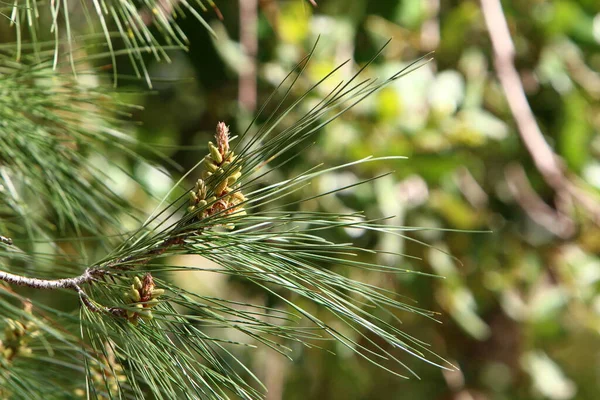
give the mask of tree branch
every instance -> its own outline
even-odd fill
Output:
[[[240,23],[240,43],[247,56],[249,61],[240,74],[238,88],[238,102],[247,112],[255,112],[257,98],[256,87],[256,73],[257,69],[256,62],[256,56],[258,48],[257,24],[258,16],[258,0],[239,0],[240,9],[239,13]]]
[[[58,289],[70,289],[77,292],[82,303],[93,312],[104,312],[119,316],[126,316],[126,312],[119,308],[108,308],[94,303],[80,286],[92,282],[114,271],[121,271],[130,270],[133,266],[145,264],[155,257],[159,256],[173,246],[184,244],[187,237],[198,233],[199,229],[180,229],[184,218],[170,233],[167,237],[144,251],[117,258],[88,267],[81,275],[72,278],[54,279],[42,279],[23,276],[0,270],[0,280],[13,285],[24,286],[37,289],[53,290]],[[239,199],[235,200],[230,193],[236,188],[226,186],[229,184],[234,184],[241,173],[238,167],[238,172],[232,172],[221,181],[227,184],[215,193],[219,198],[213,197],[214,201],[211,206],[205,212],[207,216],[223,212],[232,212],[239,209]],[[211,144],[217,155],[209,154],[205,159],[213,163],[215,170],[221,167],[226,162],[233,162],[233,152],[229,150],[229,128],[221,121],[217,126],[215,138],[217,146]],[[209,204],[204,199],[206,193],[205,189],[201,199],[193,191],[195,201],[190,201],[196,205],[202,200],[205,205]],[[12,245],[12,239],[0,235],[0,241],[5,244]],[[211,158],[215,157],[220,158],[219,163]],[[203,182],[200,178],[199,182]]]
[[[500,0],[481,0],[482,10],[491,40],[494,53],[494,63],[500,83],[502,87],[519,132],[524,144],[532,158],[537,169],[547,184],[554,189],[559,198],[571,198],[590,213],[593,217],[596,223],[600,223],[600,211],[594,200],[589,198],[589,194],[569,180],[558,157],[544,138],[529,104],[518,73],[514,65],[515,49],[510,34]]]
[[[0,242],[8,245],[12,245],[13,243],[12,239],[11,238],[0,235]]]
[[[557,236],[563,238],[569,238],[575,231],[575,226],[573,221],[565,215],[553,209],[542,200],[531,186],[528,180],[525,172],[522,166],[517,164],[510,164],[505,169],[505,178],[509,189],[513,197],[521,207],[529,216],[535,222]]]
[[[76,289],[81,285],[93,281],[98,277],[104,275],[107,271],[95,268],[87,268],[82,275],[76,277],[51,280],[27,277],[10,273],[0,270],[0,280],[4,281],[11,284],[21,286],[26,286],[31,288],[52,290],[59,289]]]
[[[89,296],[81,289],[80,285],[91,282],[107,273],[106,270],[95,268],[87,268],[84,273],[76,277],[51,280],[27,277],[10,273],[0,270],[0,280],[10,284],[38,289],[45,289],[49,290],[62,289],[71,289],[76,291],[79,295],[81,302],[89,309],[94,312],[112,312],[111,310],[98,306],[90,300]]]
[[[515,49],[511,38],[506,19],[499,0],[481,0],[483,14],[490,36],[495,55],[494,62],[499,79],[520,134],[527,149],[532,157],[537,168],[548,184],[555,188],[563,188],[565,177],[556,156],[545,140],[527,100],[524,89],[514,64]]]
[[[150,257],[159,255],[163,253],[170,247],[184,242],[184,238],[180,236],[176,236],[164,240],[141,256],[131,256],[114,260],[105,264],[88,268],[80,275],[72,278],[52,279],[41,279],[14,274],[0,270],[0,280],[13,285],[24,286],[32,288],[45,290],[70,289],[77,292],[82,303],[93,312],[103,313],[108,313],[118,316],[125,316],[124,310],[117,308],[109,308],[95,304],[80,286],[84,284],[90,283],[107,274],[109,274],[111,269],[129,269],[121,267],[121,265],[140,259],[139,264],[146,264],[150,259]]]

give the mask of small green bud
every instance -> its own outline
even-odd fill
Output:
[[[140,279],[136,276],[133,280],[133,288],[136,289],[141,289],[142,287],[142,283]]]
[[[200,179],[198,179],[195,185],[195,191],[199,199],[203,199],[206,195],[206,188],[204,180]]]
[[[240,174],[239,176],[241,176],[241,166],[237,166],[237,167],[232,170],[234,171],[231,171],[231,175],[235,175]]]
[[[210,154],[213,159],[217,164],[221,164],[223,162],[223,158],[217,147],[211,142],[209,142],[208,145],[210,153]]]
[[[152,308],[159,304],[160,302],[160,300],[156,299],[152,299],[144,303],[146,309],[147,308]]]
[[[25,347],[21,346],[18,351],[19,355],[24,356],[28,356],[32,354],[32,349],[28,347]]]
[[[227,179],[228,186],[230,186],[234,184],[241,176],[241,172],[237,172],[237,173],[230,175]]]
[[[231,195],[236,202],[238,203],[242,202],[246,200],[245,196],[238,190]]]
[[[164,294],[165,292],[165,290],[163,289],[153,289],[151,293],[151,296],[153,299],[158,297]]]
[[[129,296],[128,297],[134,302],[138,302],[142,299],[141,298],[139,291],[132,284],[131,289],[129,292]]]
[[[145,320],[150,320],[153,318],[152,311],[148,309],[144,309],[140,311],[139,310],[138,315]]]
[[[211,172],[214,172],[218,170],[218,165],[214,163],[214,162],[211,158],[207,157],[205,157],[203,161],[203,163],[206,169]]]
[[[215,193],[220,195],[225,189],[227,187],[228,179],[224,179],[217,185],[215,189]]]

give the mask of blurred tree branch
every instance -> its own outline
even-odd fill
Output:
[[[481,0],[482,10],[490,37],[494,53],[494,63],[499,80],[505,94],[509,107],[514,118],[520,135],[538,170],[547,184],[555,190],[558,200],[562,202],[568,202],[572,201],[580,205],[590,213],[595,223],[600,223],[600,206],[597,200],[592,198],[589,192],[579,187],[567,176],[560,160],[546,141],[536,121],[526,96],[521,80],[514,64],[515,50],[500,0]],[[564,218],[570,218],[565,214]]]
[[[566,238],[574,234],[575,230],[575,226],[573,220],[566,215],[556,211],[546,204],[539,196],[531,186],[522,165],[515,163],[508,165],[505,169],[505,178],[509,189],[513,197],[521,207],[529,216],[532,220],[552,233],[559,237]]]
[[[256,57],[258,49],[258,0],[239,0],[240,10],[239,9],[240,32],[240,42],[250,62],[245,67],[239,78],[238,94],[239,104],[247,111],[252,112],[256,109],[257,95],[257,91],[256,74],[257,70],[256,63]]]

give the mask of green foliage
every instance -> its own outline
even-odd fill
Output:
[[[141,214],[113,191],[100,164],[118,167],[123,160],[142,161],[143,144],[115,129],[126,106],[120,103],[116,93],[101,90],[97,81],[85,86],[84,73],[100,78],[91,71],[79,70],[76,75],[65,75],[52,68],[51,62],[35,62],[35,48],[32,63],[14,63],[1,78],[7,93],[2,110],[5,121],[1,156],[6,196],[6,213],[15,221],[2,227],[8,238],[2,241],[3,281],[36,289],[68,289],[80,299],[79,315],[57,308],[35,293],[20,294],[3,285],[3,304],[17,315],[5,320],[1,382],[6,397],[21,398],[84,396],[95,398],[131,397],[182,398],[261,398],[260,382],[231,349],[244,343],[243,339],[230,340],[205,329],[230,329],[285,356],[293,343],[311,347],[332,339],[367,361],[397,375],[398,366],[415,373],[389,349],[396,349],[442,368],[453,367],[419,340],[397,328],[398,313],[411,313],[434,319],[436,314],[400,300],[393,292],[348,276],[343,270],[377,271],[390,274],[411,272],[403,268],[361,260],[360,254],[378,254],[347,243],[327,240],[327,232],[350,228],[404,237],[405,227],[382,225],[383,219],[369,219],[357,212],[297,211],[294,206],[371,182],[372,178],[302,198],[294,196],[313,181],[328,174],[365,163],[394,160],[399,157],[371,157],[332,167],[315,166],[286,179],[274,180],[270,177],[293,158],[288,153],[300,151],[316,132],[369,97],[422,65],[421,58],[381,81],[360,76],[370,62],[348,80],[330,83],[342,64],[295,96],[291,95],[309,67],[312,51],[287,74],[249,125],[231,144],[227,125],[218,123],[216,144],[208,143],[209,154],[183,176],[201,176],[192,192],[176,182],[146,221],[130,234],[118,229],[125,217],[133,224]],[[220,266],[212,271],[245,281],[272,298],[278,305],[269,307],[204,296],[181,288],[158,276],[202,267],[173,265],[163,257],[191,253]],[[115,232],[126,239],[102,257],[89,257],[84,235],[89,234],[109,250],[113,241],[105,232]],[[303,106],[305,100],[323,87],[330,91],[292,124],[283,126],[282,121]],[[61,368],[72,370],[80,379],[68,380],[46,376],[50,370]],[[79,270],[79,278],[48,281],[27,278],[62,278]],[[307,306],[313,304],[330,317],[316,316]],[[77,238],[64,240],[62,248],[56,240],[70,232]],[[48,208],[36,215],[29,210]],[[79,337],[65,333],[80,331]],[[38,386],[43,378],[48,387]]]
[[[241,29],[236,2],[218,2],[223,21],[181,2],[177,21],[157,3],[106,2],[100,8],[49,3],[4,6],[3,12],[20,26],[0,26],[6,44],[1,45],[0,106],[0,270],[40,278],[77,276],[90,267],[103,271],[98,280],[81,285],[86,297],[72,290],[47,291],[0,285],[2,348],[25,349],[0,367],[0,397],[29,398],[113,397],[200,398],[271,398],[384,399],[395,398],[594,399],[598,393],[599,222],[588,208],[554,195],[524,147],[494,67],[492,49],[479,2],[322,0],[315,9],[306,1],[260,2],[257,35],[258,112],[251,115],[238,107],[238,76],[244,77],[249,59],[235,37]],[[530,1],[501,2],[516,49],[515,64],[537,121],[550,147],[563,159],[568,177],[598,205],[600,157],[598,6],[595,1]],[[231,154],[205,142],[219,120],[231,125]],[[158,4],[159,15],[149,25],[138,19]],[[428,63],[408,64],[433,50],[436,58]],[[569,233],[561,229],[566,219],[575,228]],[[143,291],[148,272],[154,288]],[[149,82],[157,91],[139,93]],[[391,43],[372,59],[391,36]],[[206,30],[196,18],[207,18]]]
[[[121,43],[131,63],[137,77],[143,77],[150,86],[151,80],[144,59],[144,54],[151,54],[155,60],[170,61],[167,51],[172,48],[187,49],[188,39],[177,23],[176,18],[182,18],[189,14],[214,35],[212,30],[196,7],[207,13],[209,6],[220,16],[220,11],[212,0],[197,0],[192,3],[185,1],[169,2],[153,0],[136,1],[128,0],[123,1],[105,0],[89,2],[70,2],[66,0],[54,2],[34,1],[26,0],[3,4],[0,12],[9,22],[14,29],[16,61],[20,61],[30,48],[37,60],[41,60],[40,52],[48,39],[52,38],[54,48],[52,64],[54,69],[63,59],[71,65],[73,74],[77,72],[76,64],[79,53],[88,50],[80,45],[82,41],[87,46],[97,46],[108,49],[114,68],[115,84],[117,79],[117,51]]]
[[[404,320],[403,327],[432,343],[444,343],[444,356],[462,369],[460,373],[451,374],[415,367],[425,383],[396,381],[360,363],[351,363],[342,354],[332,361],[325,356],[304,353],[301,364],[286,371],[284,398],[320,398],[354,398],[387,399],[391,395],[417,399],[472,397],[476,398],[547,399],[596,398],[598,368],[580,364],[581,357],[589,361],[598,357],[598,217],[576,203],[565,206],[540,176],[522,142],[496,75],[492,50],[479,2],[441,2],[440,8],[414,5],[410,1],[370,2],[360,16],[337,13],[343,2],[330,1],[295,22],[310,27],[306,36],[294,42],[280,40],[262,53],[259,71],[267,78],[310,45],[315,35],[322,34],[327,51],[317,53],[315,65],[329,65],[342,54],[350,54],[358,65],[382,40],[395,38],[370,73],[380,76],[415,55],[435,49],[434,61],[405,79],[393,84],[322,131],[314,151],[297,160],[297,170],[323,159],[342,163],[369,155],[401,154],[408,157],[407,163],[369,164],[322,179],[319,187],[331,186],[395,170],[387,179],[319,204],[320,210],[365,210],[369,216],[397,215],[389,222],[438,228],[493,230],[489,235],[442,232],[419,232],[409,237],[425,241],[461,260],[459,264],[443,254],[417,246],[405,240],[400,242],[373,235],[339,232],[335,237],[369,244],[376,249],[406,252],[425,261],[405,260],[407,266],[446,277],[442,280],[423,280],[405,277],[388,285],[417,300],[422,307],[443,311],[442,325],[429,331],[417,320]],[[598,104],[599,48],[592,22],[600,10],[594,2],[564,1],[501,1],[517,53],[515,63],[533,111],[547,142],[568,166],[567,174],[588,191],[592,203],[598,204]],[[547,225],[540,224],[538,210],[517,196],[529,191],[552,211]],[[562,238],[555,232],[563,215],[573,219],[576,227],[574,234]],[[521,165],[532,187],[516,186],[511,167]],[[268,43],[271,37],[265,34],[261,39]]]
[[[0,87],[3,94],[0,101],[0,118],[2,122],[2,133],[0,151],[1,174],[0,181],[0,209],[4,217],[0,227],[3,232],[18,232],[33,239],[53,230],[63,233],[73,231],[80,235],[84,232],[100,235],[107,226],[117,226],[119,222],[112,210],[124,207],[123,201],[114,193],[106,182],[108,176],[89,158],[95,158],[99,164],[106,163],[107,152],[116,151],[125,154],[133,154],[131,148],[133,140],[119,130],[119,122],[115,116],[129,114],[133,107],[121,104],[113,99],[111,93],[93,86],[87,87],[79,83],[73,76],[57,73],[51,69],[51,65],[44,63],[27,65],[23,63],[4,67],[0,79]],[[52,225],[45,225],[43,216],[51,215]]]

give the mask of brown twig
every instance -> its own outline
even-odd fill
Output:
[[[52,290],[59,289],[72,289],[77,290],[76,288],[81,285],[92,281],[105,273],[104,270],[93,268],[87,268],[82,275],[76,277],[51,280],[27,277],[10,273],[4,271],[0,271],[0,280],[1,280],[10,284],[20,286],[26,286],[31,288]]]
[[[421,49],[428,52],[436,50],[438,48],[440,40],[440,19],[439,15],[440,7],[440,0],[426,0],[424,3],[424,7],[429,18],[423,22],[421,29],[420,35]]]
[[[494,53],[494,63],[499,80],[523,142],[545,182],[554,189],[559,201],[567,201],[571,199],[589,212],[593,217],[596,223],[600,223],[600,210],[595,200],[590,198],[588,193],[573,183],[567,176],[560,160],[546,141],[536,121],[528,101],[521,81],[514,64],[515,50],[500,0],[481,0],[482,10],[491,40]]]
[[[484,208],[488,204],[489,198],[485,191],[466,167],[462,167],[457,171],[456,178],[457,186],[469,203],[474,207],[478,209]]]
[[[524,89],[514,64],[515,50],[501,5],[500,0],[481,0],[484,17],[487,25],[495,55],[494,62],[499,79],[520,134],[525,145],[532,157],[537,168],[549,185],[555,188],[563,188],[565,178],[561,167],[555,154],[545,140],[527,100]]]
[[[94,312],[100,312],[105,311],[91,301],[87,295],[79,286],[93,281],[107,273],[106,270],[95,268],[88,268],[80,275],[76,277],[51,280],[28,277],[14,274],[0,270],[0,280],[13,285],[22,286],[26,286],[31,288],[48,290],[65,289],[69,289],[74,290],[78,293],[81,300],[84,305]]]
[[[513,197],[530,218],[538,224],[557,236],[563,238],[569,238],[575,231],[575,226],[572,220],[565,215],[553,209],[544,202],[530,185],[525,172],[522,166],[517,164],[511,164],[505,168],[505,178],[509,189]]]
[[[103,312],[112,314],[118,316],[124,315],[124,311],[118,308],[110,308],[104,307],[93,302],[81,287],[82,285],[93,282],[110,273],[111,270],[126,270],[123,265],[136,261],[140,264],[148,262],[150,257],[162,254],[170,247],[184,242],[184,238],[180,236],[176,236],[167,239],[151,249],[143,256],[131,256],[118,259],[102,265],[88,268],[80,275],[72,278],[52,279],[41,279],[14,274],[0,270],[0,280],[9,284],[45,290],[70,289],[77,292],[81,301],[87,308],[93,312]]]
[[[238,88],[238,100],[240,105],[247,111],[252,112],[255,110],[257,101],[257,92],[256,73],[257,69],[256,62],[256,57],[258,49],[258,0],[239,0],[240,38],[240,43],[249,61],[244,67],[240,74]]]

